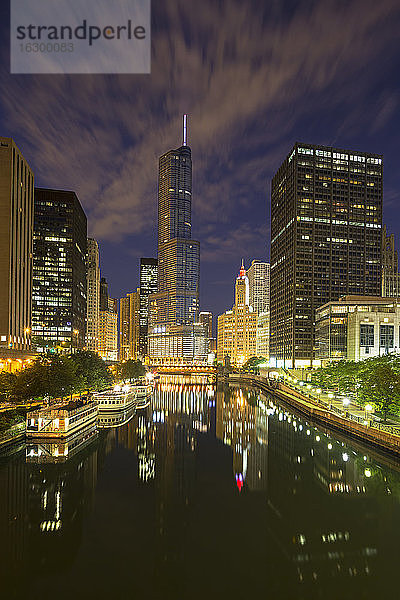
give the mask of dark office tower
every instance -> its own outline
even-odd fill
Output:
[[[197,338],[202,330],[204,339],[204,329],[202,325],[195,326],[198,314],[199,282],[199,267],[200,257],[199,242],[192,239],[191,211],[192,197],[192,166],[191,151],[186,141],[186,119],[184,119],[184,137],[182,146],[161,156],[159,162],[158,211],[158,292],[151,297],[149,341],[149,353],[152,358],[179,357],[185,360],[204,357],[204,349],[200,350]]]
[[[305,367],[313,364],[315,310],[323,304],[347,294],[380,296],[381,290],[381,268],[383,161],[381,155],[342,150],[328,147],[296,143],[272,180],[271,201],[271,365],[290,367]]]
[[[155,258],[140,258],[140,308],[139,341],[138,352],[141,357],[146,357],[147,352],[149,305],[149,296],[157,292],[158,268],[158,260]]]
[[[87,290],[86,271],[87,237],[87,219],[75,192],[69,191],[35,188],[33,275],[32,331],[36,347],[39,352],[53,351],[68,352],[84,347],[86,330],[86,294]]]
[[[108,293],[108,284],[105,277],[101,277],[100,282],[100,310],[103,311],[108,310],[109,306],[108,305],[109,294]]]
[[[32,291],[32,250],[33,228],[33,200],[34,178],[31,169],[11,138],[0,137],[0,346],[14,351],[29,350],[31,346],[31,313]]]

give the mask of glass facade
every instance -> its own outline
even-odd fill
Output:
[[[191,239],[192,164],[191,151],[188,146],[184,145],[179,148],[168,152],[161,157],[159,163],[158,228],[158,277],[157,292],[149,297],[149,356],[159,357],[164,351],[166,356],[180,356],[182,352],[188,358],[198,358],[198,348],[203,347],[204,343],[198,344],[194,341],[187,343],[188,336],[194,338],[194,327],[197,322],[199,307],[200,242]],[[161,338],[169,338],[177,343],[163,342]],[[203,350],[200,355],[205,357]]]
[[[281,366],[308,366],[315,359],[314,326],[316,309],[326,303],[347,294],[380,296],[381,290],[382,187],[383,156],[358,152],[354,153],[329,147],[306,145],[297,143],[272,180],[271,206],[271,359]]]
[[[34,344],[39,352],[56,351],[70,352],[75,348],[83,348],[85,343],[86,325],[86,296],[87,292],[86,269],[87,239],[87,219],[75,192],[35,188],[35,195],[33,271],[32,331]]]
[[[158,260],[155,258],[140,258],[140,312],[139,335],[139,355],[143,357],[147,354],[148,327],[149,311],[149,296],[157,292],[158,270]]]

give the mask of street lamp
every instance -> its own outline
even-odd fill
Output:
[[[368,418],[368,413],[372,412],[373,410],[373,406],[370,404],[366,404],[364,408],[365,408],[365,414],[367,420]]]

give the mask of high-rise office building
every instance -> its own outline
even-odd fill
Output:
[[[206,335],[208,339],[212,338],[212,313],[208,311],[201,311],[199,314],[199,322],[203,324],[205,328]]]
[[[257,315],[249,304],[249,287],[248,280],[243,262],[235,285],[235,302],[231,310],[227,311],[218,317],[217,340],[217,361],[224,362],[228,356],[230,363],[240,366],[252,357],[256,356]]]
[[[15,350],[29,350],[31,346],[32,262],[33,217],[34,211],[34,176],[28,164],[11,138],[0,137],[0,347]]]
[[[216,349],[216,339],[213,335],[213,316],[211,312],[207,311],[201,311],[199,314],[198,321],[203,325],[206,339],[207,343],[208,353],[215,353]]]
[[[68,352],[84,347],[86,334],[87,287],[86,270],[87,240],[87,218],[74,191],[35,188],[34,218],[32,332],[38,352],[55,351]]]
[[[254,311],[258,314],[264,313],[269,311],[270,293],[270,264],[259,260],[253,260],[250,267],[247,271],[247,275],[249,280],[249,301]]]
[[[141,357],[145,357],[147,355],[148,343],[148,331],[149,309],[149,296],[152,294],[157,293],[158,265],[158,260],[155,258],[140,258],[140,320],[139,341],[138,352]]]
[[[315,363],[314,325],[316,309],[323,304],[347,294],[380,296],[381,290],[382,183],[383,160],[381,155],[342,150],[330,147],[296,143],[272,180],[271,201],[271,323],[270,349],[271,365],[290,367],[305,367]]]
[[[387,234],[386,226],[384,226],[382,234],[382,297],[393,297],[400,298],[400,275],[398,269],[398,256],[397,251],[395,248],[394,234],[388,235]]]
[[[114,362],[118,360],[118,300],[109,297],[108,290],[108,285],[106,279],[102,276],[100,283],[100,295],[99,328],[99,339],[98,352],[101,357],[106,361]]]
[[[203,326],[197,322],[199,302],[199,279],[200,251],[199,242],[192,239],[191,211],[192,197],[192,167],[191,148],[187,145],[186,132],[186,120],[184,120],[184,134],[182,146],[167,153],[160,157],[159,165],[158,214],[158,291],[150,297],[150,322],[148,340],[151,360],[176,358],[182,361],[205,360],[207,351]]]
[[[141,305],[140,288],[138,288],[136,292],[128,293],[126,297],[120,300],[120,343],[119,356],[120,360],[136,359],[139,355],[140,329],[140,311]]]
[[[99,337],[100,285],[99,249],[97,241],[88,237],[87,244],[87,317],[86,340],[86,346],[88,350],[95,352],[98,350]]]
[[[270,327],[270,312],[265,312],[258,314],[257,319],[256,347],[256,355],[259,357],[264,357],[268,362],[269,358],[269,349]]]

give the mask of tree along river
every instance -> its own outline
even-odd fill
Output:
[[[103,418],[101,429],[71,445],[19,444],[0,453],[0,579],[3,598],[31,598],[184,599],[188,598],[353,599],[397,597],[400,517],[400,471],[395,459],[377,453],[353,441],[314,426],[267,394],[242,386],[211,387],[205,380],[174,377],[160,379],[149,406],[118,427]]]

